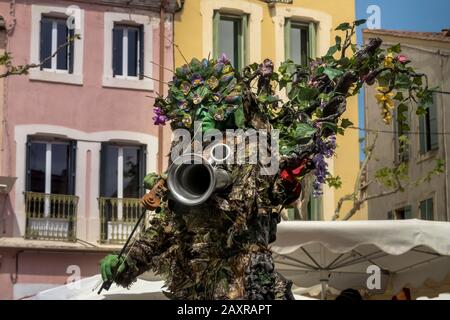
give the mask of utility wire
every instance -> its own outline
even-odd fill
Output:
[[[358,130],[367,132],[380,133],[395,134],[399,134],[399,133],[403,135],[410,134],[415,135],[426,134],[425,132],[413,131],[404,131],[404,132],[388,130],[382,130],[370,129],[362,128],[354,126],[350,126],[347,128]],[[431,132],[432,135],[450,135],[450,132]]]

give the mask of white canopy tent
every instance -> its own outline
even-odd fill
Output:
[[[360,289],[367,289],[370,294],[395,294],[405,287],[419,288],[426,280],[443,281],[450,272],[450,223],[415,220],[373,221],[293,221],[280,223],[278,227],[277,240],[272,246],[277,270],[299,287],[306,288],[317,288],[320,283],[323,299],[329,286],[335,289],[342,290],[349,288]],[[368,288],[368,279],[371,285],[379,288]],[[380,270],[377,284],[375,274]]]
[[[30,298],[33,300],[164,300],[168,299],[163,293],[164,281],[158,281],[154,279],[146,280],[145,276],[137,279],[137,281],[128,289],[114,285],[107,291],[105,289],[100,295],[97,294],[101,280],[101,275],[96,275],[72,283],[43,291]],[[317,300],[317,299],[296,294],[294,294],[295,300]]]

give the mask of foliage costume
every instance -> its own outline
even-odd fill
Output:
[[[229,186],[215,193],[205,202],[196,206],[186,206],[171,199],[169,190],[165,193],[150,225],[130,246],[124,258],[118,261],[117,256],[109,256],[102,262],[102,275],[127,288],[143,272],[151,270],[165,277],[168,297],[176,299],[293,299],[291,288],[292,283],[276,271],[269,245],[275,241],[281,210],[300,197],[302,178],[308,173],[316,175],[314,190],[320,194],[320,186],[329,176],[325,160],[333,155],[336,145],[335,135],[341,133],[352,123],[340,117],[346,110],[346,97],[357,94],[363,84],[371,85],[378,81],[382,116],[387,123],[391,120],[392,98],[393,92],[407,92],[407,97],[397,94],[396,99],[402,105],[413,100],[425,106],[430,96],[427,86],[422,84],[423,75],[417,74],[399,54],[399,46],[390,48],[387,53],[380,49],[381,39],[372,39],[366,47],[358,51],[351,41],[356,26],[364,22],[356,21],[353,25],[343,23],[337,28],[347,32],[346,39],[336,38],[336,43],[324,57],[313,60],[305,67],[289,61],[282,64],[278,73],[273,70],[273,63],[267,59],[261,64],[250,65],[238,73],[224,56],[217,60],[194,60],[177,69],[166,98],[161,97],[156,100],[154,122],[161,125],[170,120],[172,129],[185,128],[195,135],[193,121],[202,121],[201,130],[205,133],[212,129],[265,129],[269,134],[277,129],[279,133],[279,152],[268,153],[279,160],[279,171],[274,175],[263,175],[264,166],[260,163],[219,164],[221,168],[227,171],[232,180]],[[157,181],[166,179],[165,175],[150,174],[145,180],[146,189],[152,189]],[[285,87],[288,100],[284,103],[274,92]],[[246,151],[259,148],[249,142]],[[353,49],[353,56],[347,57],[347,49]],[[269,137],[259,134],[260,141]],[[202,142],[202,148],[207,148],[208,142]],[[180,142],[173,141],[172,150]]]

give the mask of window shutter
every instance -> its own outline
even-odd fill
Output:
[[[112,64],[113,76],[120,75],[124,74],[123,73],[123,60],[122,62],[123,54],[123,30],[119,28],[115,27],[114,26],[112,35],[113,39],[113,46],[112,51],[113,49],[112,58]]]
[[[69,46],[68,49],[68,56],[69,54],[68,61],[69,65],[68,66],[68,70],[70,74],[73,74],[74,68],[74,54],[75,56],[74,47],[74,40],[75,42],[74,35],[74,29],[69,29],[68,31],[69,39],[73,40],[72,41]]]
[[[426,139],[426,127],[425,123],[426,119],[425,115],[420,115],[418,119],[419,121],[419,136],[420,148],[420,152],[421,154],[425,154],[427,152]]]
[[[69,180],[68,191],[69,195],[75,195],[75,188],[76,168],[76,157],[77,145],[77,141],[74,140],[70,142],[69,165],[68,171],[69,169],[69,174],[68,178]]]
[[[44,58],[44,22],[42,19],[40,22],[40,50],[39,61],[42,62]],[[44,65],[43,64],[40,66],[40,70],[43,70]]]
[[[309,25],[309,58],[314,59],[316,56],[316,25],[314,22],[310,22]]]
[[[394,215],[392,211],[388,211],[387,216],[388,220],[394,220]]]
[[[105,183],[106,173],[106,166],[105,166],[107,159],[107,154],[106,149],[108,146],[108,144],[104,142],[101,143],[100,158],[100,188],[99,193],[100,197],[105,197],[106,195]]]
[[[147,172],[146,171],[146,165],[147,151],[147,147],[146,145],[142,145],[140,150],[139,169],[139,195],[142,197],[145,193],[145,189],[143,183],[144,178]]]
[[[290,41],[291,25],[291,21],[290,19],[286,19],[285,22],[284,35],[284,39],[285,59],[290,59],[291,57],[291,45]]]
[[[419,207],[420,212],[420,216],[422,220],[427,220],[426,203],[426,201],[421,201]]]
[[[30,165],[31,147],[31,141],[29,137],[27,137],[26,148],[26,183],[25,189],[26,191],[30,191],[31,187],[31,174]]]
[[[242,16],[241,25],[240,46],[239,50],[240,54],[240,63],[241,61],[240,67],[243,68],[246,64],[248,60],[248,55],[247,57],[248,52],[247,48],[248,30],[248,16],[249,15],[245,14]]]
[[[404,215],[405,219],[412,219],[412,207],[410,206],[406,206],[404,209]]]
[[[438,134],[437,136],[438,129],[437,108],[436,99],[437,98],[433,97],[433,103],[428,107],[430,126],[429,125],[430,131],[430,150],[433,150],[438,149]]]
[[[52,51],[52,21],[43,17],[40,22],[40,48],[39,61],[42,63],[44,59],[49,58],[52,54],[51,49]],[[48,59],[47,61],[40,66],[40,69],[47,68],[51,68],[52,64],[52,59]]]
[[[434,207],[433,198],[431,198],[426,202],[428,202],[427,211],[427,218],[430,220],[434,220]]]
[[[144,44],[145,38],[144,27],[142,24],[139,28],[139,46],[138,50],[139,54],[139,60],[138,73],[139,79],[142,80],[144,75],[145,69],[144,71],[145,52],[144,47],[145,49],[145,42]]]
[[[219,11],[215,11],[214,13],[213,20],[213,58],[215,59],[219,58],[220,54],[219,41],[219,27],[220,17],[220,13]]]
[[[57,63],[57,69],[62,70],[69,70],[68,61],[69,61],[68,57],[69,51],[69,45],[61,47],[67,43],[69,35],[69,30],[67,27],[66,20],[60,19],[56,19],[57,39],[57,48],[62,48],[57,53],[56,57]]]

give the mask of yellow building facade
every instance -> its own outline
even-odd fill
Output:
[[[243,0],[186,0],[183,9],[176,13],[174,24],[174,40],[179,50],[175,50],[175,66],[179,66],[193,58],[214,57],[223,52],[230,56],[236,66],[261,61],[266,58],[271,58],[277,68],[288,57],[301,63],[305,62],[305,55],[314,57],[325,55],[329,47],[334,44],[334,39],[337,34],[334,30],[341,22],[351,22],[355,20],[355,7],[354,0],[333,1],[329,0],[303,0],[281,1]],[[359,167],[359,154],[358,131],[348,129],[344,136],[338,136],[337,140],[338,146],[336,156],[329,161],[329,170],[333,175],[341,177],[342,187],[338,189],[331,189],[324,185],[324,194],[321,203],[321,216],[316,219],[330,220],[333,215],[337,201],[343,196],[352,192]],[[358,124],[358,108],[356,96],[349,99],[345,116],[356,125]],[[357,219],[366,218],[359,212],[353,217]],[[344,205],[342,212],[346,212],[349,206]]]

